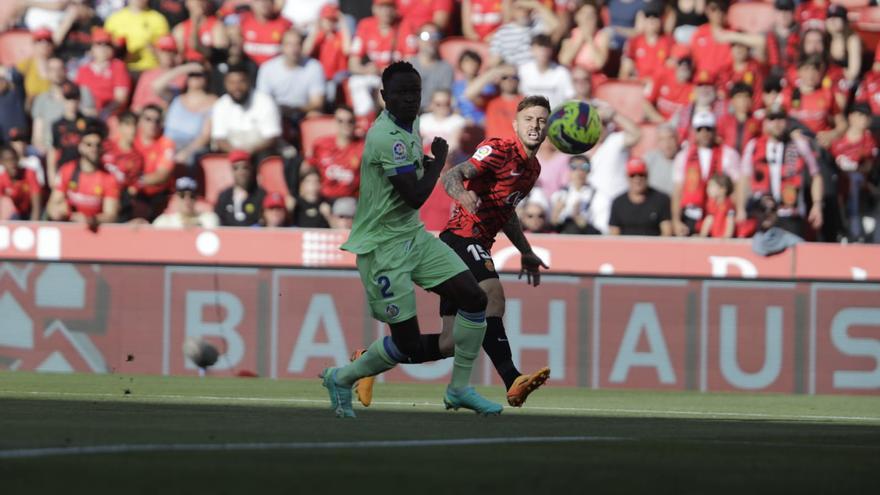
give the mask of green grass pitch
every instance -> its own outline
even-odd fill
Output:
[[[0,372],[0,494],[116,493],[121,494],[380,493],[599,494],[603,493],[738,494],[765,493],[880,494],[880,398],[599,391],[548,386],[534,394],[523,409],[506,408],[501,417],[483,418],[467,412],[443,411],[440,385],[377,384],[374,404],[352,421],[334,418],[320,381],[276,381],[260,379],[188,378],[106,375],[48,375]],[[480,389],[493,400],[503,401],[502,388]]]

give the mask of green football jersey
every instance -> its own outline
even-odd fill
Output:
[[[401,127],[387,111],[383,111],[368,131],[361,163],[359,198],[352,228],[347,242],[342,245],[342,249],[357,254],[367,254],[388,241],[424,228],[417,211],[405,203],[389,180],[390,176],[414,171],[420,180],[423,174],[423,152],[419,130],[419,119],[415,121],[411,132]]]

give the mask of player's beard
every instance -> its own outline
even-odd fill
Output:
[[[529,130],[525,134],[518,137],[524,148],[525,148],[531,151],[537,151],[543,142],[546,137],[544,133],[540,132],[536,133],[538,134],[536,138],[531,138],[529,135]]]

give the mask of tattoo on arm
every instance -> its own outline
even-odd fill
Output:
[[[532,250],[530,244],[526,238],[519,218],[515,212],[513,212],[508,220],[504,225],[502,229],[513,245],[522,253],[526,253]]]
[[[444,188],[449,196],[454,199],[459,197],[466,190],[464,186],[464,180],[478,176],[478,172],[475,166],[467,160],[457,165],[448,171],[443,177],[443,182]]]

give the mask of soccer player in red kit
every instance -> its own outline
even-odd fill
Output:
[[[487,328],[482,345],[506,385],[508,403],[515,408],[521,406],[530,393],[545,383],[551,371],[545,367],[531,374],[521,374],[514,364],[502,319],[505,307],[504,292],[489,252],[499,231],[503,231],[521,254],[521,276],[525,274],[529,283],[535,286],[540,284],[540,267],[549,268],[532,250],[515,210],[516,206],[532,189],[540,173],[541,167],[535,155],[546,135],[546,126],[550,111],[549,101],[544,96],[528,96],[519,103],[514,123],[515,137],[511,139],[490,138],[483,141],[470,159],[453,167],[441,179],[447,192],[455,203],[453,213],[440,237],[463,260],[488,296],[486,315]],[[454,354],[452,332],[454,316],[458,309],[452,301],[441,297],[440,312],[443,319],[443,330],[439,337],[439,351],[444,358]],[[368,406],[372,398],[373,380],[369,378],[358,381],[355,391],[361,403]],[[364,351],[357,351],[354,358]]]

